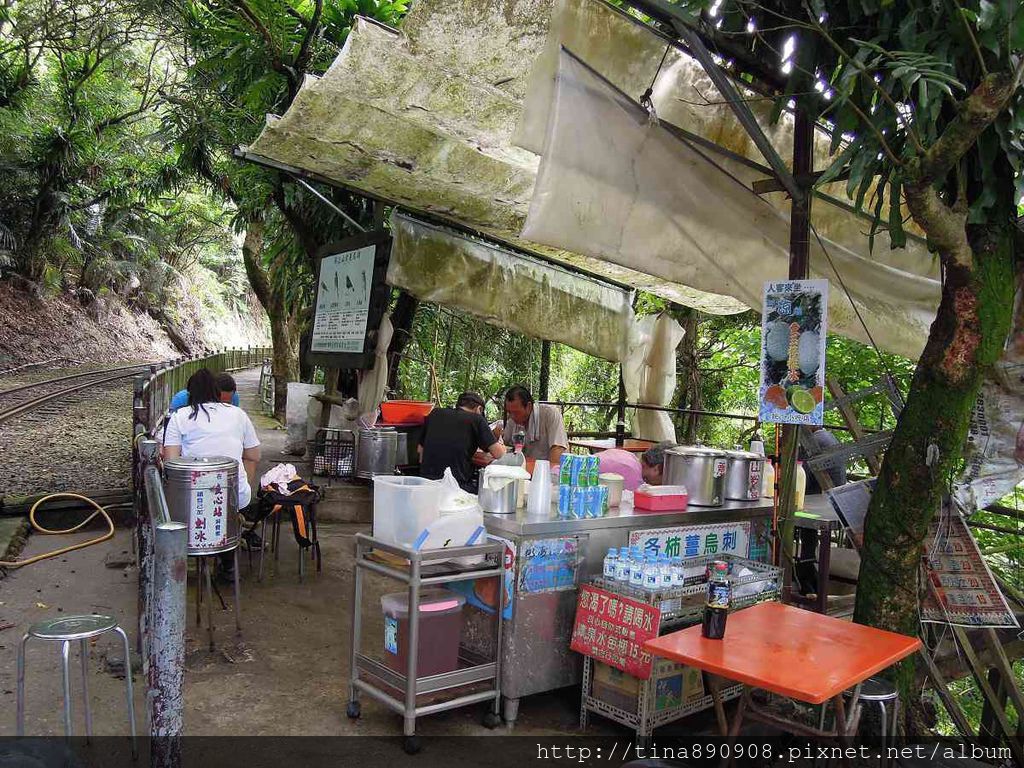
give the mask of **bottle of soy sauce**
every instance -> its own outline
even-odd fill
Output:
[[[722,639],[724,636],[728,612],[731,600],[731,585],[728,579],[728,564],[723,561],[714,561],[708,565],[707,599],[703,614],[702,631],[703,636],[710,639]]]

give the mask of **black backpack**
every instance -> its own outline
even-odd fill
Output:
[[[275,486],[260,489],[257,494],[258,503],[247,508],[247,518],[255,524],[261,522],[272,514],[291,511],[292,526],[295,538],[301,549],[315,544],[316,512],[316,503],[324,497],[320,487],[297,478],[288,483],[289,494],[280,493]]]

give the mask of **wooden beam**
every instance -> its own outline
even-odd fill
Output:
[[[985,641],[992,653],[996,663],[994,667],[999,670],[1003,678],[1006,692],[1018,714],[1018,718],[1024,718],[1024,696],[1016,682],[1016,677],[997,634],[993,628],[989,627],[982,630]]]
[[[969,723],[958,703],[953,698],[946,681],[932,657],[924,647],[918,651],[920,656],[924,661],[926,668],[935,690],[959,732],[966,742],[976,743],[977,739],[971,728]]]
[[[861,426],[855,414],[849,404],[845,402],[846,395],[836,380],[831,377],[826,377],[826,383],[834,401],[856,442],[864,440],[867,435]],[[876,454],[866,454],[865,459],[872,474],[877,476],[880,472],[881,462]]]
[[[1021,744],[1016,738],[1016,733],[1008,719],[1004,708],[999,705],[999,698],[996,692],[989,683],[985,668],[981,664],[970,641],[962,627],[952,626],[952,630],[971,669],[977,683],[986,699],[992,703],[994,715],[1003,737],[1009,747],[1017,765],[1024,765],[1024,749]]]

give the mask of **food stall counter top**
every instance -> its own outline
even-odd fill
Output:
[[[595,518],[559,518],[555,505],[546,517],[528,516],[524,508],[511,515],[484,514],[485,527],[489,532],[519,535],[547,534],[618,528],[651,528],[675,525],[692,525],[757,518],[772,514],[772,502],[768,498],[755,501],[727,501],[722,507],[706,507],[690,506],[686,511],[669,511],[654,513],[638,513],[627,503],[616,509],[612,509],[607,516]]]

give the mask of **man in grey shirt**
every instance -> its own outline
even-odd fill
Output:
[[[506,446],[513,446],[516,435],[522,433],[524,439],[523,452],[528,459],[538,459],[550,461],[552,467],[557,468],[561,455],[568,447],[568,439],[561,412],[555,405],[535,403],[529,390],[520,385],[515,385],[507,391],[505,399],[505,408],[508,418],[502,430],[502,438]]]

